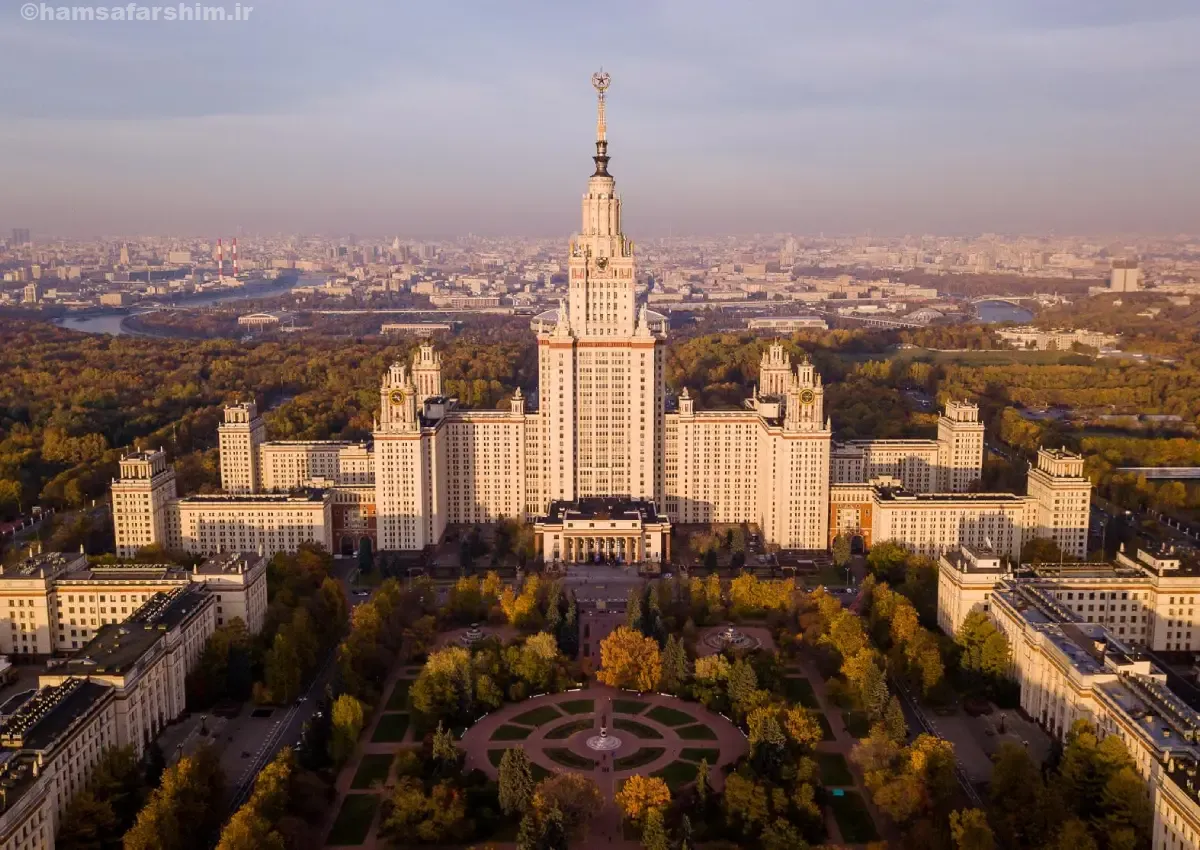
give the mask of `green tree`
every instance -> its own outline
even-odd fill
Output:
[[[903,742],[907,736],[907,725],[901,705],[897,697],[893,695],[888,702],[883,719],[883,726],[889,738],[897,742]]]
[[[500,761],[498,784],[499,788],[499,800],[502,811],[507,815],[524,814],[531,803],[535,787],[532,774],[532,765],[523,749],[514,747],[506,750]]]
[[[688,661],[685,647],[682,640],[676,635],[672,634],[668,638],[662,656],[662,669],[659,685],[663,691],[673,694],[679,694],[682,687],[686,684],[688,676]]]
[[[838,534],[835,538],[831,547],[833,563],[837,568],[844,568],[849,561],[851,556],[851,545],[848,536],[844,534]]]
[[[374,570],[374,560],[372,543],[370,537],[363,537],[360,541],[357,559],[357,565],[361,575],[366,575],[371,574]]]
[[[661,809],[653,808],[647,812],[643,823],[641,843],[644,850],[670,850],[670,846],[666,832]]]
[[[632,587],[628,594],[626,614],[626,625],[630,628],[639,632],[643,631],[642,595],[644,594],[640,587]]]

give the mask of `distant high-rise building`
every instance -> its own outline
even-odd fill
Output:
[[[1142,274],[1137,261],[1132,259],[1119,259],[1112,262],[1109,290],[1117,292],[1135,292],[1141,289]]]
[[[787,271],[796,264],[797,244],[794,237],[788,236],[785,240],[781,251],[780,260],[780,264],[781,270]]]
[[[40,298],[40,293],[39,284],[35,282],[31,282],[25,286],[23,294],[23,303],[30,304],[35,304],[39,302]]]
[[[12,246],[17,247],[26,245],[31,242],[30,230],[27,228],[12,228],[12,238],[11,242]]]
[[[130,263],[130,256],[127,244],[122,244],[119,254],[119,265],[124,266],[128,266]]]

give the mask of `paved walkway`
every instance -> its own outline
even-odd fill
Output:
[[[397,712],[388,710],[387,704],[396,683],[404,678],[415,678],[415,674],[406,671],[407,665],[397,665],[390,673],[383,687],[381,697],[366,725],[354,752],[340,772],[335,786],[336,796],[335,803],[322,828],[326,840],[347,795],[351,793],[360,794],[374,794],[380,798],[380,804],[388,796],[395,784],[394,763],[389,768],[387,777],[381,785],[368,789],[353,789],[352,784],[356,773],[364,755],[377,754],[393,755],[400,749],[415,745],[413,727],[411,720],[401,742],[372,743],[377,727],[385,714]],[[356,846],[372,850],[391,846],[378,833],[380,826],[380,810],[377,809],[365,841]]]
[[[479,720],[467,730],[460,745],[466,752],[465,770],[479,768],[492,777],[498,776],[498,768],[492,764],[489,751],[521,747],[532,762],[549,771],[562,771],[592,774],[605,797],[612,799],[622,780],[634,774],[649,775],[679,760],[683,749],[717,749],[720,755],[710,766],[710,779],[714,788],[720,790],[724,777],[717,767],[736,761],[749,749],[746,738],[731,722],[699,704],[656,693],[640,695],[593,683],[585,689],[541,696],[523,702],[508,704]],[[514,722],[514,718],[544,706],[553,706],[578,700],[592,700],[592,711],[575,714],[560,710],[561,716],[534,726],[530,723]],[[599,734],[602,718],[607,725],[610,737],[620,738],[621,746],[611,754],[600,754],[588,748],[587,739]],[[613,759],[630,756],[640,748],[662,749],[663,753],[648,763],[630,769],[614,769]],[[648,716],[656,705],[672,708],[695,717],[695,723],[684,723],[674,727]],[[546,749],[563,748],[579,758],[594,762],[593,766],[571,767],[550,759]],[[530,728],[527,738],[514,740],[494,740],[493,735],[502,725]],[[698,724],[711,730],[716,739],[684,739],[675,730]],[[614,717],[617,722],[628,720],[657,732],[662,738],[640,737],[637,732],[613,727]],[[637,714],[613,711],[613,701],[639,701],[647,704]],[[575,723],[588,724],[564,738],[547,738],[547,732]]]
[[[882,837],[898,846],[901,837],[893,825],[877,808],[872,801],[869,792],[863,784],[861,773],[851,760],[850,755],[858,741],[845,727],[842,710],[835,705],[829,697],[824,679],[812,661],[802,656],[799,660],[788,664],[789,675],[799,673],[811,683],[819,709],[825,716],[834,735],[834,741],[823,741],[817,744],[815,749],[819,752],[838,753],[844,757],[854,779],[854,786],[826,786],[834,788],[841,787],[857,792],[862,798],[872,816],[876,829]],[[826,807],[824,813],[829,839],[827,843],[845,845],[842,835],[831,808]]]

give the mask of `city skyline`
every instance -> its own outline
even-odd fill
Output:
[[[812,4],[763,4],[734,16],[718,5],[612,4],[601,14],[529,4],[513,10],[391,9],[376,3],[343,3],[336,14],[309,4],[263,1],[250,20],[235,25],[14,22],[0,31],[11,82],[0,84],[0,106],[10,117],[0,134],[8,225],[75,238],[115,232],[332,232],[554,236],[577,199],[569,188],[586,167],[587,119],[577,88],[599,64],[614,74],[609,120],[620,132],[611,166],[636,214],[630,226],[644,237],[729,232],[862,233],[978,232],[1165,233],[1200,230],[1199,155],[1192,144],[1200,118],[1187,108],[1186,82],[1200,66],[1187,47],[1200,32],[1200,15],[1185,4],[992,3],[967,11],[924,2],[899,9],[870,1],[832,9]],[[37,86],[18,86],[18,67],[38,66]]]

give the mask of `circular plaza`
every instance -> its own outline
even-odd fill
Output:
[[[745,736],[729,721],[699,704],[656,693],[639,694],[596,685],[586,689],[542,696],[504,706],[468,728],[462,740],[469,768],[478,768],[495,778],[504,751],[516,747],[525,751],[539,777],[559,770],[593,775],[601,791],[611,797],[624,779],[633,774],[662,777],[674,791],[695,780],[703,760],[709,765],[709,783],[719,790],[724,773],[716,768],[736,761],[749,749]]]

